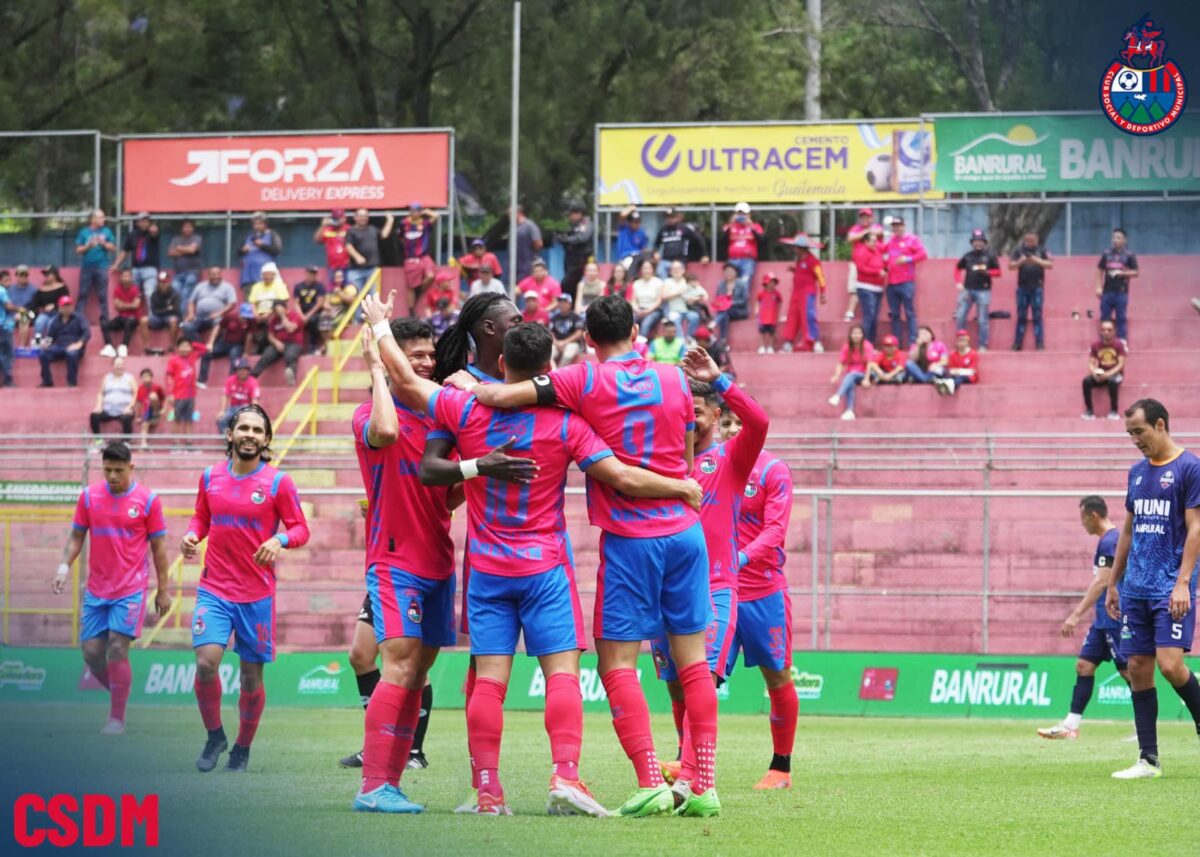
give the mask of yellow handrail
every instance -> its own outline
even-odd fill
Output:
[[[354,316],[362,301],[368,293],[377,288],[381,281],[381,269],[377,268],[372,276],[358,295],[334,330],[331,336],[331,341],[339,340],[349,322]],[[332,371],[332,403],[340,404],[341,374],[350,357],[354,352],[354,348],[346,348],[335,358]]]
[[[312,366],[302,381],[295,389],[290,397],[274,420],[274,426],[282,426],[290,412],[306,389],[311,384],[315,390],[317,385],[316,380],[320,369],[316,366]]]

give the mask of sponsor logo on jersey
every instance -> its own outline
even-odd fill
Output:
[[[341,665],[335,661],[328,664],[316,666],[306,672],[299,678],[298,693],[309,695],[336,695],[340,690],[340,675],[342,671]]]

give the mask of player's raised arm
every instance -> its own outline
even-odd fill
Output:
[[[709,383],[717,393],[721,395],[728,409],[741,420],[742,430],[725,444],[735,471],[743,482],[747,479],[765,443],[769,427],[769,417],[765,410],[750,396],[733,383],[730,377],[722,374],[719,367],[708,352],[704,348],[692,347],[684,357],[683,368],[688,376],[698,381]]]
[[[553,386],[547,383],[540,388],[532,381],[525,381],[515,384],[482,384],[469,373],[464,371],[460,371],[446,378],[446,384],[475,395],[480,404],[497,409],[510,409],[541,404],[554,404],[553,395]],[[539,394],[540,389],[549,389],[550,399],[543,402],[542,398],[546,393]]]
[[[1109,616],[1115,620],[1121,620],[1120,599],[1117,587],[1124,575],[1133,533],[1133,524],[1134,516],[1131,508],[1127,508],[1127,513],[1125,517],[1119,537],[1105,604]]]
[[[392,383],[393,392],[408,407],[419,412],[425,412],[430,397],[440,388],[435,383],[417,375],[392,333],[389,322],[395,293],[392,292],[386,305],[370,294],[365,297],[362,304],[364,317],[374,334],[379,353]]]
[[[365,431],[365,439],[368,445],[375,449],[381,449],[396,442],[400,435],[399,422],[387,382],[388,376],[377,346],[374,335],[370,327],[364,327],[362,333],[363,358],[369,370],[371,382],[372,404],[371,412]]]

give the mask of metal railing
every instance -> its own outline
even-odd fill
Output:
[[[342,334],[349,323],[356,315],[362,302],[367,294],[378,288],[381,281],[382,271],[378,268],[356,297],[331,334],[331,340],[343,343],[340,347],[341,351],[334,359],[334,364],[332,370],[332,402],[340,405],[341,375],[350,358],[356,351],[349,341],[341,339]]]

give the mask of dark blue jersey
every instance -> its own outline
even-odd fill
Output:
[[[1094,556],[1093,566],[1094,575],[1101,569],[1111,570],[1115,557],[1119,533],[1118,529],[1114,527],[1106,531],[1104,535],[1099,539]],[[1102,592],[1095,605],[1095,619],[1092,626],[1100,630],[1118,630],[1121,626],[1121,621],[1112,619],[1108,614],[1105,605],[1106,593]]]
[[[1187,509],[1200,508],[1200,460],[1192,452],[1184,451],[1171,460],[1157,465],[1146,459],[1134,465],[1129,472],[1125,509],[1132,517],[1132,539],[1121,592],[1125,597],[1156,600],[1168,597],[1173,590],[1182,560],[1187,531],[1185,513]],[[1195,593],[1197,568],[1190,570],[1189,588]]]

